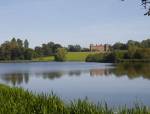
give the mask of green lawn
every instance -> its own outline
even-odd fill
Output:
[[[54,61],[54,56],[47,56],[49,57],[44,57],[34,58],[33,61]]]
[[[85,61],[85,60],[87,56],[88,55],[92,53],[93,52],[69,52],[68,51],[66,60],[69,61]]]
[[[85,61],[85,60],[87,56],[88,55],[93,53],[95,52],[68,52],[66,56],[66,61]],[[50,56],[46,57],[34,58],[33,61],[54,61],[54,56]]]

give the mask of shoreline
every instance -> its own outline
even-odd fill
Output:
[[[39,114],[37,113],[51,114],[49,113],[62,114],[107,114],[109,113],[114,114],[118,113],[119,114],[123,113],[126,114],[133,114],[137,113],[144,114],[149,114],[150,112],[150,107],[147,105],[141,104],[137,102],[133,107],[129,107],[125,105],[120,107],[120,106],[112,108],[106,103],[108,102],[97,104],[91,102],[87,99],[81,100],[82,99],[77,99],[73,101],[67,102],[63,100],[53,92],[49,94],[34,94],[33,92],[27,91],[21,88],[14,87],[10,87],[6,85],[2,84],[0,84],[1,95],[0,96],[1,102],[0,107],[1,105],[0,112],[3,113],[9,113],[13,114],[20,113],[24,114],[29,113],[34,113],[32,112]]]

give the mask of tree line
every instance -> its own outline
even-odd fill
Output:
[[[123,43],[119,42],[115,43],[112,47],[113,50],[128,50],[129,47],[133,47],[146,48],[150,48],[150,39],[145,39],[147,40],[144,40],[140,42],[138,41],[130,40],[126,43]]]
[[[64,60],[64,58],[60,58],[60,57],[64,57],[64,53],[65,55],[67,51],[72,52],[78,52],[85,51],[89,51],[89,49],[87,48],[83,48],[79,45],[68,45],[68,47],[64,47],[60,44],[52,42],[45,43],[40,46],[36,46],[34,49],[30,48],[29,47],[29,41],[27,39],[23,41],[24,40],[13,38],[9,41],[6,41],[0,45],[0,60],[31,60],[33,58],[49,56],[55,56],[56,60],[60,59],[60,61]]]
[[[2,44],[0,46],[0,60],[30,60],[32,58],[33,54],[33,50],[29,48],[29,44],[28,40],[22,41],[21,39],[17,39],[13,38],[11,41],[6,41]]]

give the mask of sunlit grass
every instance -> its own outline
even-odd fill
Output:
[[[32,93],[19,88],[12,88],[2,85],[0,85],[0,114],[150,114],[150,109],[146,106],[142,106],[137,104],[133,107],[132,108],[122,107],[114,109],[109,107],[108,107],[107,103],[103,105],[99,104],[95,105],[97,104],[90,103],[87,99],[83,100],[79,100],[67,102],[67,103],[61,100],[59,97],[52,93],[48,95],[44,94],[34,94]]]
[[[94,54],[96,52],[67,52],[66,59],[66,61],[85,61],[86,57],[90,54]],[[44,57],[34,58],[33,61],[54,61],[54,56],[47,56],[49,57]]]
[[[68,52],[66,56],[66,60],[69,61],[85,61],[86,57],[90,54],[92,53],[90,52]]]
[[[54,61],[54,56],[50,56],[46,57],[42,57],[34,58],[33,61]]]

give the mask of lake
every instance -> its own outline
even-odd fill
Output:
[[[37,93],[51,93],[52,91],[63,99],[69,101],[67,100],[72,100],[80,98],[81,99],[85,99],[86,97],[91,101],[95,103],[102,102],[106,101],[110,106],[117,106],[126,104],[130,106],[137,101],[146,105],[150,106],[150,64],[143,64],[145,65],[137,64],[132,65],[130,64],[121,64],[115,65],[107,63],[96,63],[74,62],[39,62],[35,63],[0,63],[0,83],[8,85],[17,87],[21,87],[30,91]]]

